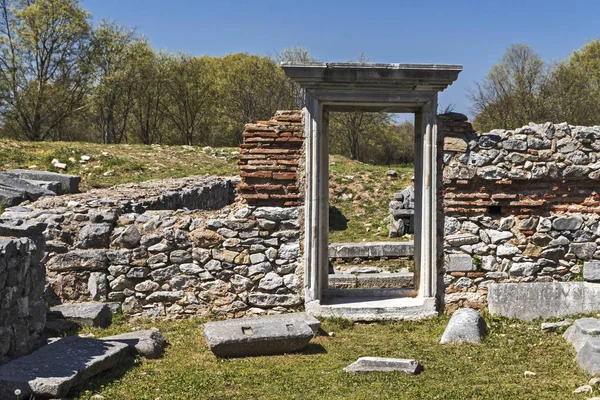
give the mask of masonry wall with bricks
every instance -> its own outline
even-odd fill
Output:
[[[485,307],[488,285],[493,282],[514,282],[587,280],[596,281],[600,279],[600,254],[597,248],[600,241],[600,126],[586,127],[547,123],[542,125],[532,124],[513,130],[499,129],[480,134],[475,133],[466,118],[458,113],[440,117],[445,137],[443,201],[445,216],[445,264],[444,275],[446,308],[451,311],[461,306]]]
[[[300,202],[300,196],[298,184],[298,168],[303,149],[303,116],[301,111],[279,111],[269,120],[246,125],[243,135],[243,142],[240,146],[239,167],[242,181],[238,186],[239,193],[250,205],[287,206],[297,206]]]

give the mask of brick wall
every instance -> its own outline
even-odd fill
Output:
[[[295,206],[301,203],[298,181],[298,168],[303,149],[303,134],[304,128],[302,111],[279,111],[269,120],[246,125],[243,135],[243,142],[240,146],[239,166],[242,181],[238,186],[239,194],[251,205],[274,206]]]

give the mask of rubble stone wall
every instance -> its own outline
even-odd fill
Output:
[[[0,364],[12,359],[29,353],[42,344],[42,334],[46,320],[46,307],[43,296],[45,281],[45,270],[41,262],[44,251],[44,240],[42,234],[45,225],[33,223],[20,226],[14,226],[0,225],[0,291],[1,295],[0,304]]]
[[[445,268],[444,280],[446,309],[453,310],[461,306],[482,308],[486,305],[487,287],[491,282],[544,282],[582,280],[584,264],[589,271],[599,266],[600,254],[597,247],[600,240],[600,126],[586,127],[547,123],[542,125],[533,124],[514,130],[499,129],[480,134],[475,133],[466,119],[456,114],[441,118],[445,135],[444,154]]]

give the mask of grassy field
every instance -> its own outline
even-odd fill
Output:
[[[215,157],[198,147],[186,146],[105,145],[91,143],[57,142],[24,142],[0,140],[0,170],[36,167],[35,169],[74,174],[82,177],[81,190],[100,187],[108,187],[118,184],[173,177],[177,178],[194,175],[211,175],[232,176],[238,174],[236,148],[217,148]],[[337,220],[330,233],[330,242],[375,241],[387,240],[387,224],[382,221],[388,215],[388,204],[394,193],[409,185],[413,170],[412,165],[390,167],[368,165],[335,155],[330,157],[330,190],[331,204],[339,209],[347,221],[342,221],[343,230]],[[384,172],[391,168],[396,169],[400,174],[398,179],[389,179]],[[54,158],[67,165],[66,170],[59,170],[51,164]],[[91,160],[80,164],[81,156],[89,156]]]
[[[538,323],[526,323],[486,316],[490,329],[482,345],[443,346],[438,343],[448,320],[447,316],[416,322],[356,324],[343,320],[325,321],[324,330],[335,332],[335,336],[317,336],[304,352],[288,355],[234,359],[216,359],[209,350],[202,336],[201,321],[195,320],[171,322],[118,322],[108,329],[86,329],[85,333],[91,333],[98,337],[156,325],[170,342],[164,358],[156,360],[138,359],[130,370],[128,365],[98,377],[76,390],[72,395],[78,399],[89,399],[96,393],[107,399],[410,399],[583,399],[591,396],[572,394],[573,390],[587,383],[590,377],[574,363],[575,353],[559,333],[542,333]],[[424,363],[425,371],[417,376],[408,376],[398,373],[347,374],[341,370],[361,356],[413,358]],[[524,376],[525,371],[535,372],[536,376]]]

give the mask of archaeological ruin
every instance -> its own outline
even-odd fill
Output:
[[[10,345],[2,348],[0,361],[30,351],[39,339],[46,317],[40,304],[100,302],[121,308],[126,315],[160,318],[177,318],[207,314],[234,318],[304,309],[315,316],[338,316],[358,320],[419,319],[464,307],[489,310],[500,315],[529,319],[600,310],[600,196],[596,189],[600,176],[600,128],[549,123],[477,133],[462,113],[437,114],[437,94],[457,79],[462,67],[453,65],[322,63],[282,64],[284,71],[306,92],[305,110],[277,112],[271,119],[246,125],[239,153],[239,177],[193,177],[127,185],[56,196],[44,196],[25,205],[10,207],[0,216],[0,282],[3,293],[0,333]],[[389,200],[394,223],[414,231],[414,241],[373,243],[329,243],[328,112],[358,111],[414,112],[416,129],[414,189]],[[373,260],[390,258],[414,261],[414,273],[387,274],[331,273],[331,259]]]

